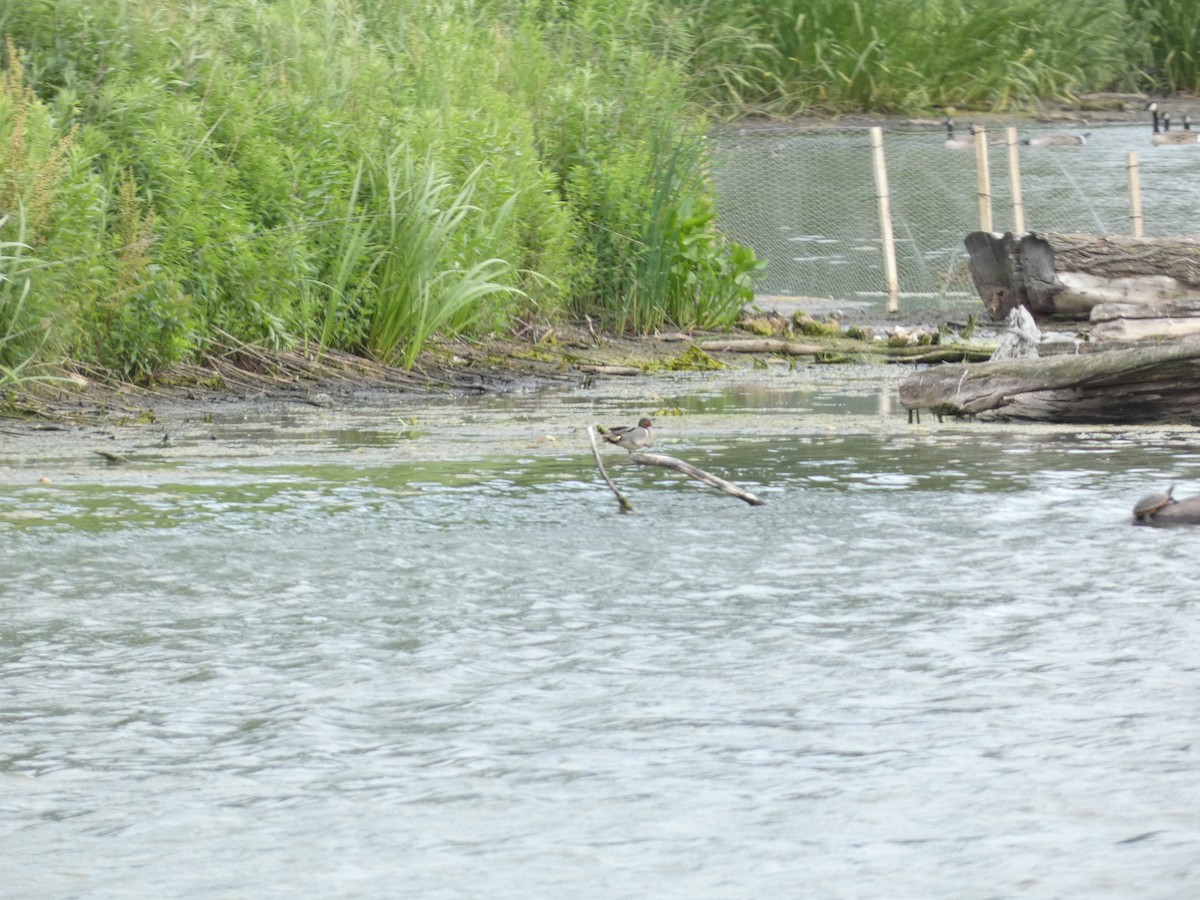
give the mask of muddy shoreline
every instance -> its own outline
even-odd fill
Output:
[[[557,325],[516,339],[438,341],[411,373],[339,353],[266,355],[251,348],[178,368],[153,385],[111,384],[74,373],[72,380],[49,384],[21,398],[10,398],[10,409],[0,420],[0,472],[27,481],[33,466],[57,481],[66,471],[109,469],[105,478],[124,478],[146,466],[216,458],[251,459],[283,453],[339,452],[339,443],[360,441],[352,459],[365,463],[378,452],[388,458],[472,455],[478,453],[559,453],[567,446],[584,451],[588,422],[616,424],[643,414],[678,416],[680,397],[731,390],[790,392],[807,389],[894,396],[901,378],[912,366],[881,351],[882,343],[827,336],[831,354],[857,353],[850,361],[820,363],[815,357],[757,352],[697,352],[706,339],[753,340],[761,335],[743,328],[724,333],[665,333],[635,340]],[[879,330],[965,325],[971,313],[882,315],[828,301],[762,298],[760,311],[779,320],[802,309],[817,322],[837,313],[841,327],[853,324]],[[719,437],[770,430],[811,433],[879,427],[878,416],[783,420],[778,416],[690,417],[683,430],[668,417],[666,429]],[[986,323],[973,341],[985,353],[993,334]],[[817,340],[792,332],[788,340],[809,341]],[[904,424],[898,406],[893,425]]]
[[[627,339],[564,326],[550,326],[520,337],[475,343],[464,341],[441,342],[422,358],[412,373],[342,354],[295,353],[269,356],[251,347],[230,347],[199,364],[182,366],[151,385],[118,384],[80,371],[21,395],[9,395],[6,410],[0,410],[0,463],[36,446],[53,447],[76,433],[139,431],[171,435],[217,419],[332,416],[341,412],[560,390],[586,390],[597,383],[618,384],[631,395],[656,392],[657,374],[688,368],[677,361],[697,339],[722,337],[752,338],[753,331],[736,331],[731,335],[663,334],[641,339]],[[788,320],[799,313],[888,337],[898,332],[954,335],[974,331],[972,340],[985,345],[996,340],[1000,329],[977,300],[949,310],[903,310],[893,315],[879,311],[877,303],[763,295],[757,298],[758,311]],[[1083,96],[1074,104],[1047,105],[1039,111],[1010,114],[947,110],[957,118],[994,127],[1013,124],[1024,130],[1051,124],[1147,124],[1146,97],[1125,94]],[[882,126],[892,129],[941,129],[942,116],[910,117],[843,115],[786,120],[748,120],[717,127],[761,131]],[[812,362],[764,354],[712,354],[733,379],[739,371],[785,366],[795,368]],[[1187,113],[1200,121],[1200,100],[1194,97],[1153,98],[1179,115]],[[843,345],[832,348],[830,356],[853,357],[860,349]],[[888,365],[864,346],[861,353],[868,365]]]

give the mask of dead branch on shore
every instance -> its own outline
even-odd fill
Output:
[[[806,344],[775,338],[760,338],[742,339],[729,339],[706,340],[696,343],[705,352],[755,353],[767,353],[800,356],[817,355],[828,351],[829,347],[814,343]]]

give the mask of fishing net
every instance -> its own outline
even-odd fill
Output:
[[[711,156],[722,230],[733,240],[751,246],[768,264],[758,290],[763,294],[828,299],[883,306],[886,302],[881,233],[869,129],[778,130],[731,127],[712,133]],[[1138,150],[1147,235],[1190,232],[1200,181],[1187,174],[1200,160],[1200,150],[1150,147],[1147,130],[1125,126],[1090,133],[1086,146],[1067,148],[1020,147],[1020,178],[1027,230],[1131,233],[1127,153]],[[964,236],[980,227],[975,151],[946,149],[944,131],[885,131],[884,142],[902,309],[932,309],[968,306],[978,301],[966,268]],[[988,149],[994,231],[1013,229],[1012,195],[1006,145]],[[988,137],[1003,140],[1004,129],[993,129]]]

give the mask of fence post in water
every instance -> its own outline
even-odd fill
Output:
[[[892,313],[899,309],[899,290],[894,238],[882,134],[882,127],[874,126],[870,130],[874,174],[880,219],[883,254],[885,284],[887,293],[887,310]]]
[[[1127,166],[1130,197],[1130,204],[1133,236],[1137,238],[1143,237],[1143,218],[1140,191],[1140,179],[1138,157],[1136,152],[1128,152],[1127,157]]]
[[[1019,235],[1025,233],[1024,210],[1021,189],[1017,129],[1010,126],[1006,130],[1009,170],[1012,195],[1013,230],[1014,235]]]
[[[986,129],[979,127],[973,127],[976,157],[980,222],[980,231],[991,233],[993,228],[988,151],[988,143]]]

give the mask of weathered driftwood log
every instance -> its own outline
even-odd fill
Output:
[[[1000,418],[1077,423],[1200,423],[1200,342],[1086,354],[939,366],[918,371],[900,383],[900,402],[909,410],[929,409],[938,415],[960,416],[990,413]]]
[[[764,505],[765,501],[748,491],[733,483],[718,477],[674,457],[660,454],[653,454],[640,451],[631,454],[629,459],[636,464],[654,466],[671,469],[708,485],[727,494],[738,498],[753,506]]]
[[[749,339],[717,339],[697,342],[696,346],[705,352],[769,354],[781,354],[789,356],[811,356],[825,360],[862,353],[881,356],[885,361],[909,363],[930,363],[987,359],[991,351],[965,344],[916,344],[904,346],[892,346],[883,342],[861,342],[850,339],[825,343],[803,343],[775,338],[753,338]]]
[[[717,339],[698,342],[697,346],[706,352],[715,352],[774,353],[795,356],[817,355],[828,351],[828,347],[817,344],[807,344],[775,338],[752,338],[748,339]]]
[[[1110,303],[1097,304],[1091,311],[1091,334],[1093,339],[1099,341],[1137,341],[1157,338],[1164,339],[1192,339],[1200,335],[1200,299],[1184,299],[1167,302],[1142,304]]]
[[[1010,309],[1025,304],[1035,315],[1085,319],[1097,303],[1156,304],[1185,297],[1200,298],[1200,239],[1182,237],[1136,238],[1120,235],[1029,233],[1020,236],[973,231],[965,240],[971,275],[984,304],[994,318],[1003,319]]]
[[[1160,527],[1167,527],[1181,525],[1200,525],[1200,495],[1171,503],[1151,515],[1140,518],[1132,518],[1133,524]]]
[[[587,374],[595,374],[613,376],[636,376],[644,374],[644,369],[631,366],[592,364],[578,366],[580,371]]]

